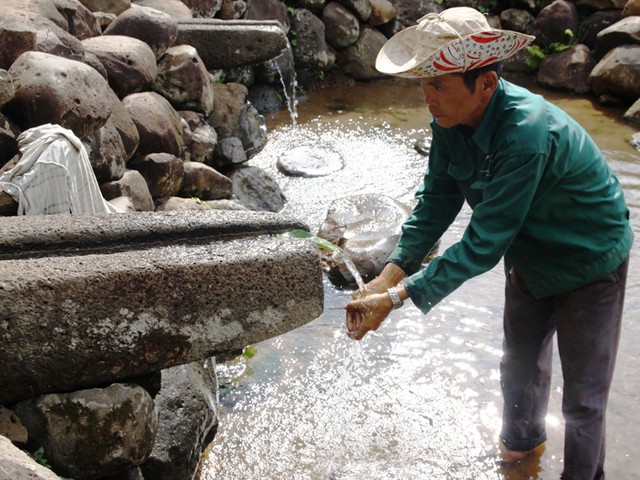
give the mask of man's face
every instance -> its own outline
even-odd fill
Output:
[[[454,74],[446,74],[437,77],[421,79],[421,85],[425,100],[431,114],[439,125],[445,128],[450,128],[460,125],[466,125],[475,129],[479,124],[486,107],[483,94],[483,89],[479,87],[483,75],[476,80],[476,89],[472,93],[464,83],[462,76]]]

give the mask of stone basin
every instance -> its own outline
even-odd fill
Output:
[[[0,405],[45,393],[69,391],[98,386],[232,351],[291,330],[320,316],[323,308],[322,270],[317,247],[310,241],[279,238],[278,233],[306,226],[271,212],[213,211],[147,212],[105,215],[55,215],[36,217],[7,217],[0,219],[0,366]]]
[[[178,36],[175,44],[188,44],[195,48],[208,70],[227,69],[258,64],[276,58],[288,48],[290,48],[286,33],[279,22],[270,20],[261,21],[251,20],[225,20],[202,18],[178,20]]]

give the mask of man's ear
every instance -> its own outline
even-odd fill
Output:
[[[483,92],[491,94],[494,92],[498,85],[499,77],[497,73],[492,70],[488,70],[490,71],[483,72],[479,79],[479,86]]]

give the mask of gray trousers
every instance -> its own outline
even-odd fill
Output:
[[[556,332],[563,377],[562,411],[565,421],[564,469],[561,479],[566,480],[603,480],[605,451],[605,414],[619,340],[628,264],[628,258],[615,270],[598,281],[559,295],[537,299],[533,297],[516,272],[512,270],[506,289],[505,301],[503,355],[501,363],[501,385],[504,399],[503,422],[501,440],[510,450],[523,451],[532,449],[546,440],[545,421],[548,405],[552,364],[552,339]]]

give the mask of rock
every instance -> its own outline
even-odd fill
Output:
[[[301,146],[284,152],[277,160],[277,167],[281,172],[291,176],[310,177],[314,177],[325,176],[338,171],[344,168],[345,163],[340,153],[327,147],[316,146],[312,147],[308,146]]]
[[[640,98],[634,102],[625,112],[623,116],[624,120],[628,122],[633,124],[640,125]],[[636,139],[636,147],[637,149],[640,145]]]
[[[17,403],[13,409],[30,433],[29,447],[33,449],[43,448],[47,459],[55,471],[78,480],[91,480],[127,470],[143,463],[150,456],[158,426],[158,415],[151,397],[143,388],[136,385],[113,384],[106,388],[81,390],[70,393],[48,394]]]
[[[142,41],[148,45],[157,57],[164,53],[169,47],[173,46],[177,38],[178,32],[178,24],[169,14],[156,9],[143,6],[139,6],[136,8],[132,8],[122,13],[104,30],[103,34],[108,35],[127,36],[135,38]]]
[[[4,406],[0,405],[0,435],[9,439],[13,444],[21,446],[26,446],[28,439],[28,433],[27,431],[13,411]]]
[[[104,35],[83,40],[82,44],[87,51],[96,55],[107,71],[109,84],[117,95],[122,98],[130,94],[149,89],[155,80],[157,73],[156,57],[151,48],[144,42],[135,38],[119,35]]]
[[[178,111],[183,120],[183,127],[185,146],[185,161],[202,162],[215,168],[214,153],[218,145],[218,138],[215,129],[207,123],[203,115],[197,112],[191,111]]]
[[[114,94],[112,94],[112,113],[108,121],[113,121],[113,122],[121,138],[125,153],[125,160],[129,160],[133,156],[137,149],[140,141],[140,136],[136,125],[131,116],[120,99]]]
[[[130,168],[136,170],[142,174],[148,186],[150,193],[153,199],[171,197],[176,195],[182,187],[184,178],[184,162],[170,153],[152,153],[146,155],[134,158],[129,164]]]
[[[370,0],[335,0],[351,11],[357,14],[359,19],[364,22],[368,20],[371,14],[371,9],[372,11]]]
[[[581,22],[580,27],[582,34],[579,39],[580,43],[587,45],[591,49],[595,49],[597,41],[597,36],[599,32],[619,21],[621,17],[621,14],[619,10],[612,10],[608,11],[597,11],[590,15]]]
[[[278,184],[263,170],[257,167],[249,166],[243,166],[232,169],[226,174],[232,181],[233,198],[241,204],[252,210],[261,211],[280,212],[287,202]]]
[[[397,12],[396,18],[389,25],[386,34],[389,37],[410,26],[415,25],[420,18],[427,14],[432,12],[439,13],[443,11],[443,7],[441,2],[434,0],[422,0],[417,2],[414,0],[394,0],[394,4]]]
[[[214,107],[213,112],[208,121],[217,131],[219,143],[226,138],[235,137],[240,139],[248,159],[261,151],[267,143],[267,137],[264,119],[248,101],[248,89],[243,85],[235,83],[214,85]]]
[[[203,210],[248,210],[248,208],[232,200],[225,199],[204,201],[197,198],[172,197],[165,199],[161,199],[156,206],[156,212],[165,211]]]
[[[82,142],[86,150],[98,183],[101,183],[119,179],[125,174],[127,158],[125,148],[120,134],[112,117],[110,117],[104,126],[88,135]]]
[[[246,16],[246,20],[277,20],[285,31],[288,32],[290,28],[290,22],[286,4],[280,0],[262,0],[258,2],[254,1],[249,2],[247,7]]]
[[[54,3],[58,11],[64,18],[68,26],[67,31],[75,37],[80,40],[91,37],[101,35],[101,29],[98,20],[89,9],[88,9],[77,0],[55,0]]]
[[[81,140],[104,125],[112,112],[112,92],[104,78],[94,69],[83,63],[40,52],[26,52],[17,59],[9,70],[16,90],[13,98],[3,107],[3,112],[16,121],[22,130],[48,123],[58,124],[73,131]]]
[[[628,102],[635,102],[640,96],[640,64],[638,60],[640,57],[640,45],[623,45],[615,48],[606,54],[604,58],[598,62],[590,74],[592,90],[597,95],[610,94],[618,97]]]
[[[43,18],[53,23],[58,27],[69,32],[69,24],[65,18],[58,9],[58,4],[52,1],[32,0],[4,0],[0,6],[0,14],[3,15],[16,13],[21,14],[32,15]]]
[[[219,12],[218,13],[218,17],[225,20],[231,20],[244,18],[247,8],[247,0],[222,0],[222,4]]]
[[[178,113],[165,98],[154,92],[143,92],[129,95],[123,99],[123,104],[137,128],[140,138],[137,154],[142,155],[150,153],[171,153],[179,158],[183,158],[184,150],[184,142],[181,119]]]
[[[64,480],[48,468],[38,463],[25,452],[12,445],[10,440],[0,434],[0,478],[8,480]]]
[[[165,13],[175,20],[187,20],[192,19],[194,15],[189,7],[183,2],[179,0],[134,0],[134,5],[147,7],[155,9]]]
[[[317,236],[339,246],[354,263],[365,282],[371,280],[380,273],[389,255],[394,248],[401,234],[401,226],[411,211],[410,207],[390,197],[376,194],[365,194],[341,198],[334,201],[330,206],[326,217],[318,232]],[[329,279],[339,285],[355,285],[355,278],[346,266],[342,257],[335,252],[329,252],[322,250],[322,256]]]
[[[1,114],[0,115],[0,167],[4,166],[8,162],[19,153],[17,139],[20,133],[19,129],[10,122],[8,118]]]
[[[211,167],[202,163],[192,162],[184,162],[184,179],[179,196],[197,198],[204,201],[209,200],[230,199],[232,194],[232,185],[230,179],[220,173]]]
[[[160,424],[153,450],[149,459],[141,467],[145,478],[156,480],[191,480],[198,468],[203,451],[210,441],[218,423],[218,387],[215,374],[215,361],[210,359],[202,362],[196,362],[167,369],[162,371],[162,387],[155,400],[159,412]]]
[[[536,41],[546,47],[548,47],[553,43],[557,43],[569,45],[578,33],[579,18],[575,4],[566,0],[554,0],[552,3],[543,8],[536,17],[535,22],[535,29]],[[566,32],[569,29],[574,35],[570,37]]]
[[[397,11],[394,4],[388,0],[370,0],[371,8],[371,14],[366,23],[371,26],[378,26],[386,24],[392,21],[397,16]]]
[[[113,14],[118,15],[129,9],[131,6],[131,0],[80,0],[80,2],[92,12],[104,12]]]
[[[153,200],[147,184],[142,175],[137,170],[127,170],[120,180],[110,182],[106,182],[100,185],[100,189],[103,196],[106,200],[111,200],[120,197],[126,197],[130,200],[136,211],[153,211],[154,207]]]
[[[386,77],[375,68],[375,61],[378,53],[386,41],[386,37],[376,29],[365,27],[361,32],[357,42],[353,45],[337,53],[337,61],[343,71],[353,78],[359,80],[367,80]]]
[[[360,25],[357,17],[345,7],[336,2],[329,2],[323,10],[321,19],[325,26],[326,41],[333,47],[339,50],[347,47],[355,43],[359,36],[360,32]]]
[[[289,44],[285,32],[277,21],[265,21],[261,22],[238,20],[208,19],[182,20],[178,22],[179,32],[176,44],[184,44],[193,46],[198,52],[208,70],[225,69],[258,64],[269,60],[277,56],[287,48]]]
[[[633,16],[624,18],[602,30],[597,34],[596,45],[596,57],[601,58],[608,52],[621,45],[640,45],[640,16]]]
[[[622,17],[632,16],[636,16],[640,15],[640,0],[628,0],[625,4],[622,13]]]
[[[293,53],[297,69],[307,70],[313,72],[318,72],[326,70],[330,64],[329,60],[328,47],[325,38],[325,27],[323,22],[316,16],[309,11],[304,9],[298,9],[294,11],[291,21],[291,30],[296,32],[295,39],[295,44],[292,42]]]
[[[181,0],[185,5],[189,7],[195,17],[212,18],[220,11],[222,4],[222,0]]]
[[[591,89],[590,73],[595,65],[595,61],[589,49],[586,45],[579,44],[573,46],[568,49],[558,53],[549,54],[544,58],[539,67],[536,78],[539,83],[544,86],[556,89],[562,89],[578,93],[588,93]]]
[[[247,155],[240,139],[236,137],[227,137],[220,141],[216,149],[212,166],[225,168],[231,166],[241,164],[247,161]]]
[[[249,88],[249,95],[248,97],[251,103],[260,114],[279,112],[286,104],[286,97],[276,87],[266,84],[260,83]]]
[[[209,74],[196,49],[188,45],[180,45],[168,49],[158,61],[158,74],[152,89],[169,100],[173,107],[180,110],[193,110],[208,116],[212,113],[214,102],[214,92]]]
[[[500,20],[500,24],[503,29],[516,31],[533,35],[535,30],[534,26],[535,22],[535,16],[526,10],[512,8],[501,11],[499,16]]]

